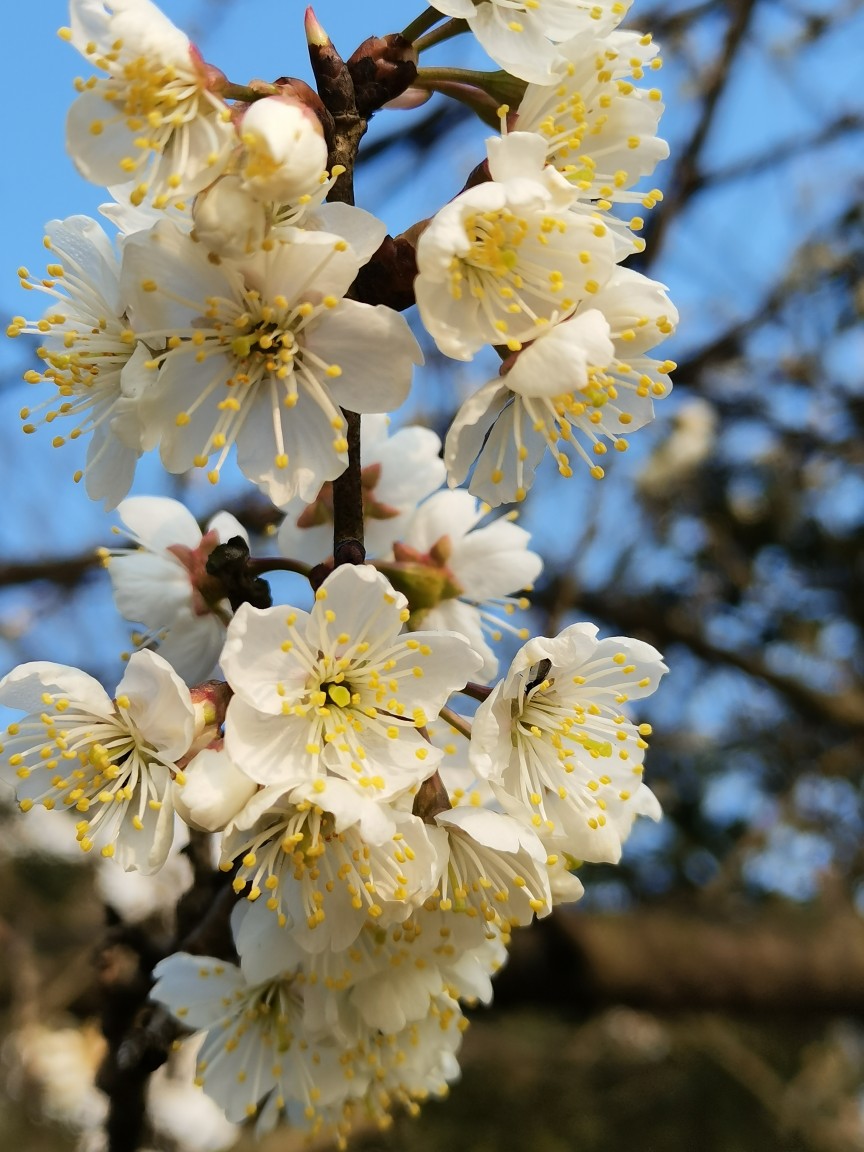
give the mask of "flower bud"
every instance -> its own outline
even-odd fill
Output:
[[[309,108],[300,101],[280,96],[255,101],[244,114],[239,128],[245,151],[238,167],[243,189],[258,200],[285,202],[295,202],[318,189],[327,164],[327,147],[319,120]]]
[[[385,104],[399,97],[415,81],[417,74],[417,52],[413,44],[397,33],[381,37],[371,37],[362,43],[346,63],[354,85],[357,108],[361,116],[368,117]]]
[[[376,561],[375,566],[390,582],[392,586],[406,597],[412,615],[435,607],[443,601],[456,597],[463,591],[445,565],[439,565],[421,557],[407,558],[403,554],[409,550],[397,544],[393,551],[397,556],[396,561]],[[397,552],[396,548],[402,548],[402,556]]]
[[[236,767],[222,747],[223,742],[220,737],[208,747],[199,752],[173,783],[173,797],[176,811],[188,825],[201,831],[214,832],[222,830],[240,811],[257,791],[257,785]]]

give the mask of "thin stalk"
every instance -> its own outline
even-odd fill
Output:
[[[469,722],[446,706],[440,710],[440,717],[452,727],[470,740],[471,736],[471,726]]]
[[[480,702],[485,701],[492,692],[492,688],[486,685],[479,684],[472,682],[468,682],[462,690],[461,688],[461,693]]]
[[[451,19],[414,41],[414,47],[418,54],[438,44],[442,43],[468,31],[468,22],[463,19]]]
[[[410,23],[401,33],[402,37],[408,41],[413,42],[444,18],[443,14],[432,7],[428,7]]]
[[[484,89],[484,81],[499,78],[501,72],[480,71],[442,66],[440,67],[426,67],[418,69],[417,77],[411,87],[427,88],[438,82],[461,83]]]
[[[249,573],[256,577],[272,571],[289,571],[308,578],[311,569],[310,565],[288,558],[274,557],[251,558],[246,561],[246,568]]]
[[[236,84],[232,82],[226,82],[219,90],[219,95],[226,99],[236,100],[248,103],[252,103],[267,96],[278,94],[279,90],[275,85],[263,85],[253,88],[246,85]]]

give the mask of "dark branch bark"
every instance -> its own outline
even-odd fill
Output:
[[[861,1013],[864,1009],[864,921],[852,910],[831,912],[763,910],[735,921],[688,911],[646,910],[614,915],[582,915],[577,908],[554,913],[527,932],[515,933],[510,962],[496,980],[496,1004],[503,1005],[535,1001],[582,1015],[616,1003],[671,1013],[711,1010],[746,1014]]]

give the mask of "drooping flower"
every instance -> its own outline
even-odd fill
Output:
[[[235,870],[234,888],[255,905],[236,933],[240,954],[260,931],[260,916],[267,917],[291,931],[292,939],[306,952],[340,951],[351,946],[366,924],[386,925],[401,922],[432,894],[443,862],[424,822],[409,812],[370,795],[360,795],[351,784],[335,776],[326,776],[284,792],[278,786],[263,787],[230,822],[223,840],[222,867]]]
[[[446,473],[440,456],[441,440],[432,430],[417,426],[404,427],[389,435],[389,418],[385,415],[367,415],[362,418],[361,433],[363,467],[361,477],[364,505],[364,541],[368,557],[384,556],[402,533],[419,502],[443,484]],[[328,481],[311,504],[297,498],[284,508],[285,516],[279,530],[278,539],[280,552],[287,557],[315,564],[327,558],[333,550],[333,486]]]
[[[558,45],[561,58],[555,67],[555,81],[545,84],[529,84],[515,114],[510,114],[511,125],[520,131],[540,133],[546,140],[547,160],[569,181],[579,195],[573,209],[609,208],[614,204],[638,204],[649,210],[663,195],[656,189],[641,193],[632,187],[669,155],[668,145],[656,135],[663,108],[660,90],[639,88],[638,81],[661,64],[651,36],[607,27],[596,28]],[[605,218],[610,228],[626,236],[641,229],[645,221],[639,216],[619,221],[611,214]],[[644,249],[644,241],[630,237],[627,247]]]
[[[570,212],[577,191],[552,166],[546,166],[546,141],[536,133],[515,132],[487,141],[491,181],[466,190],[437,212],[417,243],[416,299],[423,323],[444,355],[467,361],[485,344],[502,345],[515,352],[558,318],[569,313],[607,281],[614,266],[614,246],[607,226],[600,220]]]
[[[516,77],[541,84],[554,83],[553,65],[558,58],[556,43],[570,38],[580,30],[584,36],[591,36],[591,21],[621,20],[629,8],[630,0],[606,0],[603,4],[588,0],[512,0],[435,0],[433,7],[452,17],[466,20],[481,45],[497,64]]]
[[[138,550],[114,550],[104,554],[117,609],[128,620],[142,623],[146,631],[138,640],[140,647],[158,641],[160,653],[190,685],[207,678],[217,663],[232,612],[220,581],[206,573],[207,561],[215,546],[237,536],[249,543],[245,528],[230,514],[222,511],[212,518],[203,535],[194,516],[180,502],[164,497],[131,497],[119,503],[117,512]]]
[[[72,429],[54,436],[52,443],[56,448],[90,433],[85,469],[74,477],[83,480],[89,497],[104,501],[107,511],[116,506],[129,490],[142,448],[143,431],[137,400],[152,378],[144,366],[150,355],[131,329],[120,289],[120,265],[112,244],[99,224],[87,216],[75,216],[47,224],[44,245],[56,258],[47,268],[49,279],[33,280],[26,269],[19,269],[22,287],[41,291],[53,298],[53,305],[38,322],[15,316],[7,330],[7,335],[36,334],[45,342],[36,351],[44,367],[27,371],[23,378],[31,385],[51,384],[57,391],[47,400],[21,410],[24,432],[33,433],[39,424],[72,423]]]
[[[660,816],[658,803],[641,778],[649,724],[635,725],[621,709],[628,701],[650,695],[667,669],[653,647],[632,638],[614,637],[598,640],[595,625],[573,624],[554,638],[532,638],[517,654],[508,673],[477,710],[471,734],[471,756],[475,769],[490,780],[502,805],[518,819],[528,819],[546,845],[577,860],[617,862],[636,815]]]
[[[125,868],[153,872],[162,865],[172,844],[174,822],[170,782],[196,734],[196,713],[188,688],[162,658],[149,650],[133,654],[113,700],[95,679],[73,667],[45,662],[19,665],[0,681],[0,703],[28,714],[8,727],[4,741],[3,764],[10,771],[23,812],[40,803],[48,809],[62,807],[81,814],[76,835],[84,852],[99,846],[103,856],[114,856]]]
[[[78,81],[79,96],[68,112],[66,145],[80,173],[91,182],[109,187],[124,185],[133,205],[149,199],[157,208],[193,193],[216,179],[237,143],[229,108],[217,94],[222,75],[205,64],[187,37],[149,0],[70,0],[71,28],[60,31],[104,76]]]
[[[472,915],[480,915],[485,921],[502,923],[508,928],[529,923],[536,916],[547,915],[551,910],[551,895],[546,867],[547,852],[539,838],[530,828],[508,815],[467,805],[439,813],[435,819],[436,826],[447,834],[446,862],[439,886],[439,906],[444,912],[452,909]]]
[[[465,491],[440,490],[419,506],[393,547],[393,560],[379,562],[378,567],[407,595],[412,614],[409,628],[445,629],[462,633],[485,659],[479,674],[484,682],[496,675],[498,662],[486,639],[499,640],[502,628],[528,639],[505,619],[529,603],[516,593],[531,587],[543,568],[540,556],[528,549],[530,534],[512,522],[512,517],[502,517],[478,528],[488,510]]]
[[[257,1118],[256,1131],[268,1131],[281,1119],[300,1129],[343,1142],[357,1123],[388,1125],[392,1111],[400,1106],[416,1113],[419,1101],[446,1093],[448,1083],[460,1074],[456,1056],[466,1024],[456,996],[458,985],[472,982],[484,992],[484,981],[459,962],[457,925],[438,936],[433,927],[410,921],[385,933],[377,931],[349,951],[313,959],[313,968],[293,951],[289,936],[270,934],[267,949],[258,949],[254,959],[242,951],[240,966],[178,952],[162,961],[155,969],[157,980],[151,996],[188,1027],[205,1030],[198,1058],[198,1084],[223,1106],[230,1120]],[[434,946],[446,953],[451,941],[443,970],[436,969]],[[262,971],[256,961],[265,950],[268,962]],[[470,958],[475,964],[481,948],[475,946]],[[485,963],[495,969],[490,949]],[[442,971],[452,977],[443,987]]]
[[[354,411],[384,411],[398,406],[408,392],[413,364],[423,359],[404,319],[393,310],[343,299],[361,263],[346,241],[327,233],[296,231],[292,242],[260,251],[243,264],[225,260],[214,266],[201,245],[166,221],[149,232],[128,237],[124,245],[123,284],[133,318],[154,354],[150,367],[157,379],[147,395],[146,416],[153,444],[159,441],[163,463],[172,473],[207,466],[213,483],[235,442],[241,471],[281,506],[299,493],[308,502],[315,498],[323,482],[339,475],[347,464],[346,424],[339,405]]]
[[[304,977],[286,954],[284,970],[277,976],[255,984],[246,979],[242,968],[213,958],[177,953],[160,962],[153,971],[157,981],[150,997],[163,1004],[188,1027],[207,1031],[198,1056],[198,1084],[223,1107],[229,1120],[239,1122],[259,1113],[259,1131],[271,1128],[282,1114],[306,1128],[315,1128],[321,1109],[339,1107],[352,1097],[363,1096],[371,1078],[360,1051],[346,1049],[334,1037],[312,1038],[303,1026]]]
[[[672,386],[668,375],[676,366],[671,360],[659,361],[644,355],[674,329],[678,316],[662,285],[632,270],[618,267],[592,298],[567,318],[543,331],[536,340],[502,366],[502,375],[486,383],[463,403],[450,428],[445,445],[445,461],[451,486],[463,482],[474,464],[469,490],[493,506],[506,501],[521,501],[533,483],[535,471],[548,447],[564,477],[573,475],[568,449],[584,459],[595,479],[605,474],[597,460],[607,453],[606,439],[620,452],[629,447],[625,434],[645,426],[653,417],[653,399],[668,395]],[[579,432],[591,445],[593,459],[575,436]]]

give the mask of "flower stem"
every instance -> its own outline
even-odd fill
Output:
[[[472,682],[468,682],[462,690],[462,694],[466,695],[480,702],[484,701],[488,698],[492,691],[491,687]]]
[[[424,67],[419,69],[413,87],[427,88],[432,87],[438,82],[462,83],[483,89],[485,79],[496,79],[501,73],[488,71],[483,72],[474,70],[442,66],[440,67]]]
[[[471,726],[469,722],[447,707],[442,707],[440,714],[441,718],[468,739],[471,739]]]
[[[429,7],[419,15],[400,33],[404,39],[413,42],[444,18],[443,14],[432,7]]]
[[[255,87],[233,83],[228,81],[219,88],[219,95],[226,99],[241,101],[247,103],[252,103],[265,97],[278,94],[279,90],[276,86],[261,84]]]
[[[308,578],[311,569],[310,565],[289,558],[275,557],[263,557],[259,558],[248,558],[246,565],[247,571],[255,577],[271,571],[289,571]]]
[[[468,21],[463,19],[451,19],[414,41],[414,46],[417,52],[421,53],[437,44],[445,42],[459,35],[468,30]]]

